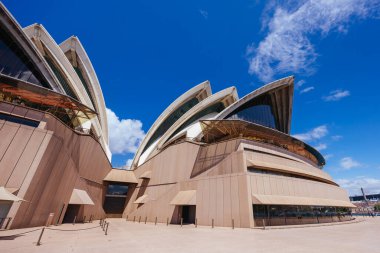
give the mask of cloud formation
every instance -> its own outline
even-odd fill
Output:
[[[361,195],[361,191],[360,188],[363,188],[366,194],[370,194],[379,193],[380,191],[380,180],[375,178],[365,177],[355,177],[357,178],[349,179],[339,179],[335,181],[342,187],[348,190],[350,195]]]
[[[316,150],[321,151],[327,149],[327,144],[323,143],[318,144],[316,147],[315,145],[315,149],[318,149]]]
[[[257,46],[253,44],[248,46],[246,50],[246,54],[249,65],[249,73],[257,75],[262,81],[271,81],[276,74],[280,74],[288,72],[297,73],[311,73],[314,71],[313,64],[316,60],[318,55],[313,44],[310,40],[308,36],[315,35],[325,36],[331,32],[338,32],[345,33],[349,24],[355,20],[369,18],[378,17],[380,10],[380,0],[321,0],[317,1],[311,0],[298,1],[290,0],[270,1],[263,16],[264,27],[267,31],[267,35]]]
[[[203,17],[203,18],[207,19],[208,17],[208,12],[205,10],[201,10],[203,9],[199,10],[199,12]]]
[[[323,96],[323,100],[328,102],[331,101],[338,101],[345,97],[350,96],[350,91],[346,90],[342,90],[338,89],[338,90],[331,91],[329,95],[324,97]]]
[[[328,134],[328,130],[326,125],[321,125],[305,133],[297,134],[296,134],[292,136],[302,141],[311,141],[320,139]]]
[[[340,165],[343,169],[348,170],[349,170],[353,168],[360,167],[361,165],[360,163],[354,160],[350,157],[345,157],[340,160]]]
[[[307,93],[315,89],[315,87],[311,86],[312,87],[308,87],[301,90],[300,93],[301,94]]]
[[[343,137],[344,136],[339,135],[335,135],[331,137],[332,140],[337,141],[341,140]]]
[[[142,129],[142,122],[138,120],[130,119],[120,119],[111,109],[107,108],[106,110],[107,114],[108,124],[109,129],[110,149],[113,154],[119,154],[134,153],[138,147],[145,135],[144,131]]]

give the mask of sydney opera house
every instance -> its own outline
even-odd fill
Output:
[[[128,220],[177,224],[182,223],[192,223],[209,226],[246,227],[336,222],[350,219],[347,213],[352,206],[346,193],[323,169],[325,161],[322,155],[314,148],[290,135],[293,98],[294,77],[290,76],[267,84],[239,99],[235,86],[212,94],[210,83],[206,81],[187,91],[166,108],[150,128],[135,154],[130,170],[112,169],[105,105],[100,85],[90,60],[78,38],[73,36],[58,45],[41,24],[35,24],[22,29],[4,6],[0,6],[0,228],[18,228],[77,221],[85,221],[107,217],[122,217]]]

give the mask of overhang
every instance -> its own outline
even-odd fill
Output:
[[[314,164],[321,166],[325,165],[325,161],[322,155],[316,150],[307,144],[289,135],[271,128],[250,122],[241,120],[235,120],[230,119],[226,120],[201,120],[202,134],[201,138],[197,140],[207,143],[213,143],[227,140],[237,138],[255,141],[265,143],[279,147],[292,153],[308,159]]]
[[[4,186],[0,187],[0,201],[10,201],[12,202],[25,201],[21,198],[20,198],[13,194],[4,187],[2,187]]]
[[[294,76],[290,76],[285,78],[280,79],[273,82],[265,85],[259,88],[248,94],[228,107],[219,114],[215,118],[220,120],[228,118],[232,113],[239,109],[243,107],[260,96],[266,94],[270,95],[273,106],[273,113],[278,123],[278,130],[287,134],[291,133],[290,132],[291,120],[293,97],[294,81]]]
[[[293,166],[289,166],[285,164],[274,163],[257,160],[256,160],[246,159],[247,167],[251,167],[263,169],[271,171],[278,171],[291,174],[299,175],[303,175],[312,178],[317,179],[326,183],[326,182],[330,184],[337,185],[337,184],[333,182],[331,178],[327,174],[320,170],[318,171],[319,173],[314,172],[297,168]],[[304,166],[309,166],[305,164]]]
[[[43,111],[47,111],[57,115],[59,119],[59,114],[67,115],[72,118],[72,123],[74,126],[78,126],[96,116],[96,112],[71,97],[53,91],[34,84],[28,83],[8,77],[9,76],[0,75],[0,92],[9,97],[18,100],[26,106]]]
[[[133,203],[136,204],[143,204],[147,202],[148,202],[148,196],[149,195],[145,194],[136,199]]]
[[[146,171],[141,175],[138,177],[141,179],[150,179],[151,177],[151,171]]]
[[[351,208],[355,207],[351,202],[342,200],[331,199],[317,198],[306,197],[288,196],[272,195],[268,195],[252,194],[252,204],[276,205],[288,205],[311,206],[320,206],[343,207],[347,207]]]
[[[196,190],[188,190],[186,191],[179,191],[173,199],[171,200],[170,205],[196,205]]]
[[[69,203],[70,204],[88,205],[94,205],[94,203],[86,191],[78,189],[74,189],[71,196]]]
[[[103,180],[104,181],[112,182],[129,183],[137,184],[138,182],[135,175],[133,171],[129,170],[112,169]]]

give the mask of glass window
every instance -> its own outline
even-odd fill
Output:
[[[147,143],[145,147],[142,152],[146,151],[146,149],[164,134],[178,119],[193,107],[199,102],[197,98],[193,98],[186,102],[167,117],[157,129]]]
[[[128,191],[128,187],[127,185],[115,184],[109,184],[107,190],[107,195],[120,196],[126,196]]]
[[[51,89],[49,85],[43,80],[42,76],[33,65],[30,59],[26,56],[22,50],[17,44],[9,35],[5,30],[0,28],[0,73],[5,75],[25,81],[47,88]]]
[[[89,87],[89,86],[83,75],[82,70],[78,67],[73,67],[81,81],[91,101],[95,109],[96,105],[94,102],[94,99]]]
[[[215,104],[210,106],[199,112],[194,115],[184,123],[171,135],[169,139],[171,138],[184,129],[188,126],[195,122],[201,118],[209,114],[214,113],[219,113],[224,110],[225,107],[223,103],[221,102],[219,102]]]
[[[232,119],[237,119],[246,121],[261,125],[275,129],[280,130],[279,125],[275,117],[274,111],[275,107],[272,102],[270,94],[264,94],[255,98],[243,105],[239,107],[225,118]]]
[[[54,74],[55,75],[65,91],[67,95],[77,100],[78,100],[77,96],[76,95],[70,86],[66,79],[66,78],[62,72],[61,68],[60,70],[59,68],[50,55],[50,54],[46,48],[45,49],[46,56],[44,57]]]
[[[11,122],[25,125],[33,127],[38,127],[39,123],[39,122],[32,120],[27,119],[18,117],[11,115],[1,114],[0,112],[0,120],[3,120]]]

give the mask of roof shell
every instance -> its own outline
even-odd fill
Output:
[[[263,94],[272,93],[276,111],[274,112],[280,123],[280,128],[282,132],[289,134],[290,132],[291,117],[292,111],[293,93],[294,77],[290,75],[289,77],[283,78],[263,86],[253,91],[231,105],[220,113],[215,119],[225,119],[232,113],[241,107]]]
[[[149,130],[144,138],[135,154],[131,167],[134,168],[141,162],[139,162],[140,158],[144,151],[148,148],[147,145],[150,140],[157,130],[161,125],[164,121],[166,119],[177,109],[187,101],[193,98],[197,98],[201,101],[211,95],[211,90],[209,81],[205,81],[192,88],[180,96],[165,109],[153,124]]]
[[[216,93],[202,101],[191,109],[185,114],[176,122],[172,126],[165,134],[160,140],[157,146],[158,149],[162,148],[165,143],[174,136],[172,136],[176,131],[194,115],[211,106],[218,102],[223,102],[226,107],[235,102],[238,98],[237,92],[235,87],[231,87],[223,90],[217,93]]]

